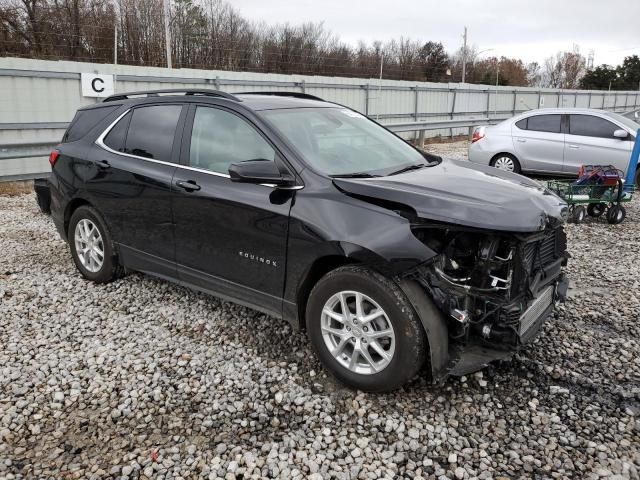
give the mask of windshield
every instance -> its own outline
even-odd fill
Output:
[[[623,124],[629,128],[633,130],[634,134],[640,129],[640,124],[629,118],[619,114],[611,112],[606,113],[619,122]]]
[[[300,108],[296,109],[267,110],[258,113],[264,118],[297,148],[309,165],[318,171],[331,176],[353,176],[386,175],[408,167],[427,165],[427,159],[418,151],[385,129],[358,113],[344,108]]]

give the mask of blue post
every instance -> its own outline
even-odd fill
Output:
[[[626,174],[624,192],[627,192],[631,190],[635,180],[635,175],[639,160],[640,156],[640,128],[636,134],[636,138],[630,159]]]

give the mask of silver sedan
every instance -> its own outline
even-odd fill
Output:
[[[479,127],[474,132],[472,142],[469,147],[469,160],[475,162],[518,173],[523,172],[575,176],[580,166],[592,164],[603,165],[612,165],[618,169],[626,172],[636,135],[640,125],[631,119],[615,113],[591,109],[567,109],[558,108],[532,110],[504,121],[494,126]],[[640,169],[635,176],[636,184],[640,184]]]

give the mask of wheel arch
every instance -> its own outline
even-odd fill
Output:
[[[503,156],[509,156],[514,158],[519,164],[520,162],[517,156],[517,155],[512,152],[508,151],[502,151],[500,152],[495,154],[491,157],[490,162],[490,163],[497,159],[498,157]]]
[[[64,212],[63,222],[65,235],[69,235],[68,234],[69,223],[74,212],[81,206],[86,205],[95,208],[87,199],[81,197],[77,197],[68,202]]]
[[[449,341],[448,330],[444,314],[439,310],[430,297],[418,283],[412,280],[407,279],[403,279],[398,282],[400,288],[409,300],[419,318],[425,333],[427,341],[430,374],[431,380],[435,383],[445,378],[448,374],[449,354]]]
[[[309,268],[298,289],[296,297],[298,325],[301,330],[306,330],[306,309],[310,294],[313,288],[318,282],[323,277],[328,273],[343,266],[361,264],[361,262],[351,257],[336,254],[332,254],[316,258]]]

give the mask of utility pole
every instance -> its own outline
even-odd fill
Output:
[[[114,21],[114,65],[118,65],[118,36],[117,19],[115,23]]]
[[[467,49],[467,28],[465,25],[464,29],[463,40],[462,62],[462,83],[465,83],[466,75],[466,71]]]
[[[165,36],[166,52],[167,68],[170,69],[172,68],[171,50],[171,44],[170,21],[170,0],[164,0],[164,22]]]
[[[380,67],[379,84],[377,102],[377,107],[376,120],[379,120],[379,117],[381,105],[381,87],[383,72],[384,56],[384,52],[382,49],[381,51]]]

